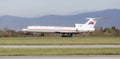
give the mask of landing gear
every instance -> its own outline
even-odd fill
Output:
[[[71,33],[64,33],[63,32],[62,37],[72,37],[74,35]]]

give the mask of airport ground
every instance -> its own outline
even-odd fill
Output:
[[[0,37],[0,45],[18,45],[20,47],[19,45],[120,45],[120,37],[71,37],[73,38],[69,37],[64,38],[58,37],[10,37],[6,38],[2,37],[1,39]],[[115,47],[117,48],[0,48],[0,55],[3,56],[34,56],[49,55],[120,55],[120,48],[118,47],[119,48]]]

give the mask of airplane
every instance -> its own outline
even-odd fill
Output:
[[[64,34],[62,36],[70,37],[74,36],[72,35],[76,33],[87,32],[91,32],[95,31],[95,28],[94,27],[96,23],[99,18],[85,18],[89,20],[84,24],[75,24],[75,26],[73,27],[69,27],[55,26],[27,26],[27,27],[22,29],[22,31],[27,32],[35,32],[33,33],[37,32],[44,33],[46,32],[57,33]]]

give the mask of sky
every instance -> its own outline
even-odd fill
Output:
[[[47,15],[67,15],[81,13],[85,12],[96,11],[108,9],[120,9],[120,0],[0,0],[0,16],[7,15],[19,16],[24,17],[35,17]]]

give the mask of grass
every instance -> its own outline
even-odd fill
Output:
[[[84,45],[90,45],[88,44],[93,45],[97,45],[95,44],[100,45],[110,45],[108,44],[115,45],[119,45],[120,43],[120,37],[71,37],[73,38],[69,37],[64,38],[58,37],[10,37],[6,38],[0,38],[0,45],[57,45],[55,44],[60,45],[81,45],[79,44]]]
[[[120,48],[82,48],[84,49],[78,48],[74,48],[76,49],[71,48],[71,49],[64,48],[56,49],[58,48],[44,49],[46,48],[42,49],[32,49],[34,48],[30,49],[24,49],[26,48],[22,49],[16,49],[18,48],[14,49],[15,48],[12,49],[8,48],[10,49],[6,48],[8,49],[2,48],[0,48],[0,56],[33,56],[48,55],[120,55]]]

